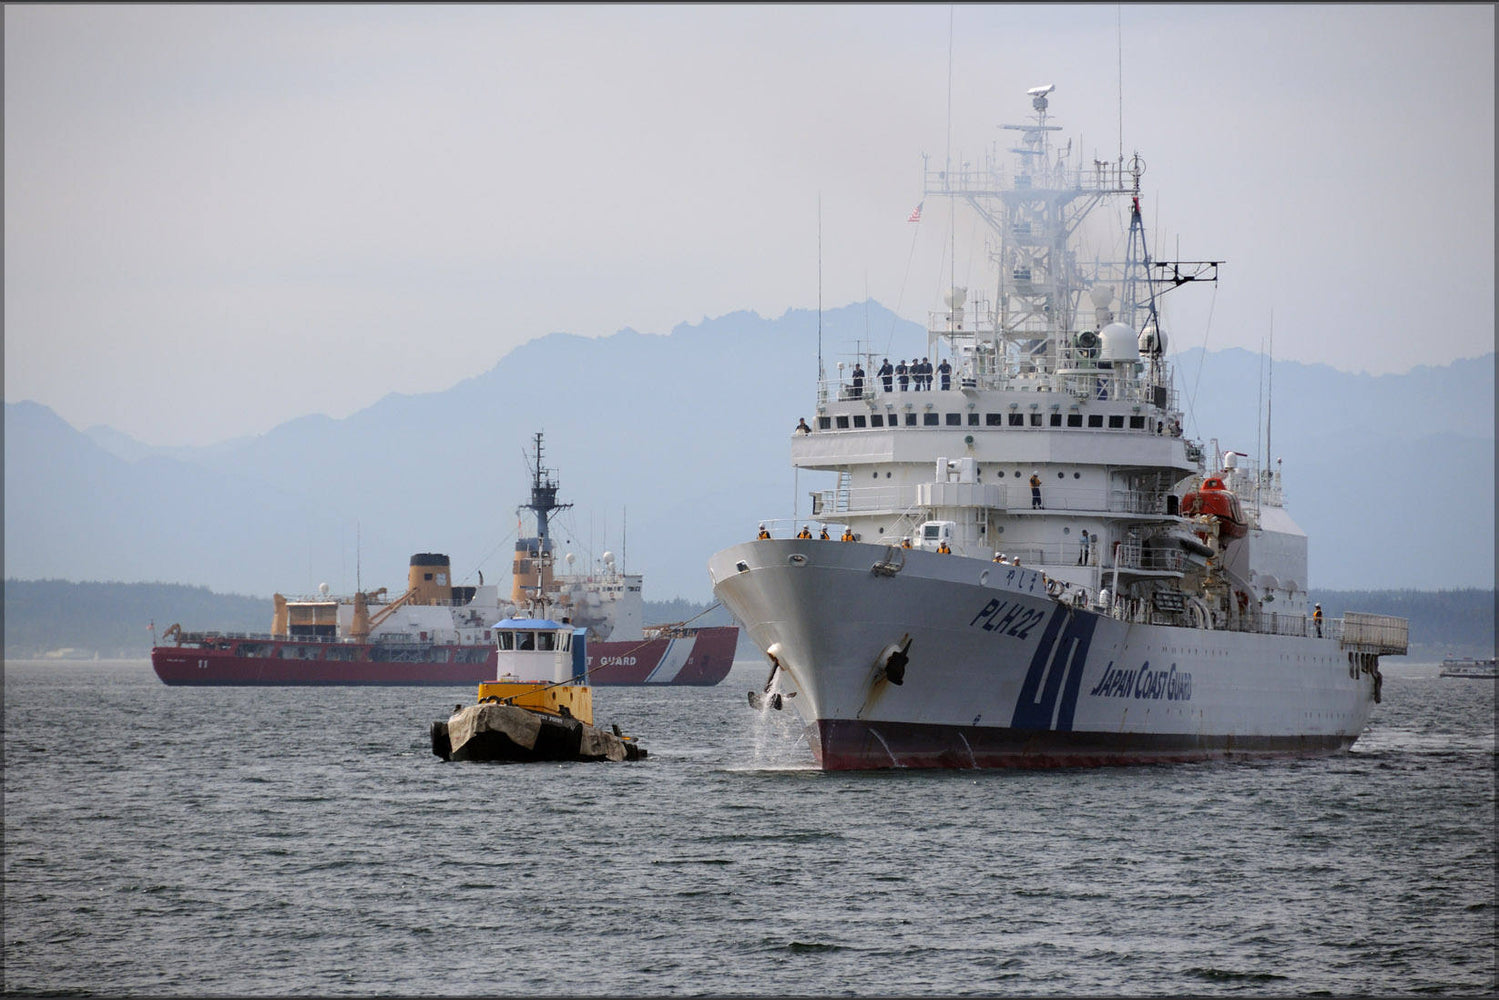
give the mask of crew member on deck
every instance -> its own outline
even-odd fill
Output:
[[[903,358],[895,368],[895,371],[899,385],[900,391],[904,392],[908,391],[909,383],[909,369],[905,360]]]
[[[883,386],[883,391],[888,394],[892,392],[892,379],[895,370],[886,357],[877,373],[882,380]]]
[[[950,389],[951,379],[951,365],[945,357],[937,369],[941,376],[941,389],[945,391]]]
[[[861,399],[863,395],[863,386],[865,374],[860,363],[856,362],[852,375],[852,387],[851,398],[856,399]]]
[[[841,537],[841,541],[848,542],[852,542],[856,540],[850,526],[846,526],[844,531]]]
[[[812,535],[809,526],[804,526],[798,534],[797,539],[811,539]]]
[[[1038,472],[1034,471],[1029,481],[1032,494],[1032,505],[1033,509],[1038,509],[1042,508],[1041,493],[1041,482]]]
[[[799,422],[793,433],[797,435],[805,436],[811,433],[811,429],[804,418],[799,418]]]
[[[820,536],[819,536],[821,540],[830,540],[830,536],[827,530],[825,524],[820,530]]]
[[[770,539],[771,535],[763,524],[761,524],[757,538],[761,540]]]
[[[1319,602],[1315,607],[1313,618],[1317,637],[1321,638],[1323,634],[1322,624],[1323,620],[1323,613]]]

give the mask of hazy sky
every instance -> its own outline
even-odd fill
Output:
[[[922,155],[976,160],[1029,112],[1028,87],[1054,83],[1051,112],[1082,157],[1109,159],[1138,150],[1147,161],[1144,206],[1158,256],[1224,259],[1220,286],[1176,293],[1172,348],[1262,347],[1273,323],[1275,357],[1384,374],[1494,350],[1494,9],[1491,5],[920,6],[88,6],[5,6],[5,399],[41,401],[79,428],[105,423],[153,444],[202,444],[265,430],[307,412],[343,417],[389,393],[439,390],[487,369],[519,343],[555,331],[604,336],[626,326],[650,334],[744,308],[769,316],[819,304],[831,308],[871,297],[918,321],[939,304],[952,244],[946,210],[929,198],[920,226],[905,221],[922,196]],[[745,343],[746,364],[770,363]]]

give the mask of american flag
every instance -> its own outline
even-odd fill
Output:
[[[907,221],[913,223],[918,223],[920,220],[923,203],[918,203],[918,204],[909,216]]]

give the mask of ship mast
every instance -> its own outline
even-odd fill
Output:
[[[543,434],[538,431],[535,435],[534,450],[533,479],[530,502],[519,509],[533,511],[536,519],[537,535],[543,551],[550,551],[549,528],[549,514],[555,511],[570,508],[571,504],[557,503],[558,483],[549,476],[549,471],[543,465]]]

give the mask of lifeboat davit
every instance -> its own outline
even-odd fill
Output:
[[[1212,515],[1218,520],[1220,536],[1227,538],[1240,538],[1247,534],[1248,527],[1237,495],[1225,485],[1221,477],[1209,475],[1198,489],[1187,492],[1182,500],[1181,513],[1187,516]]]

